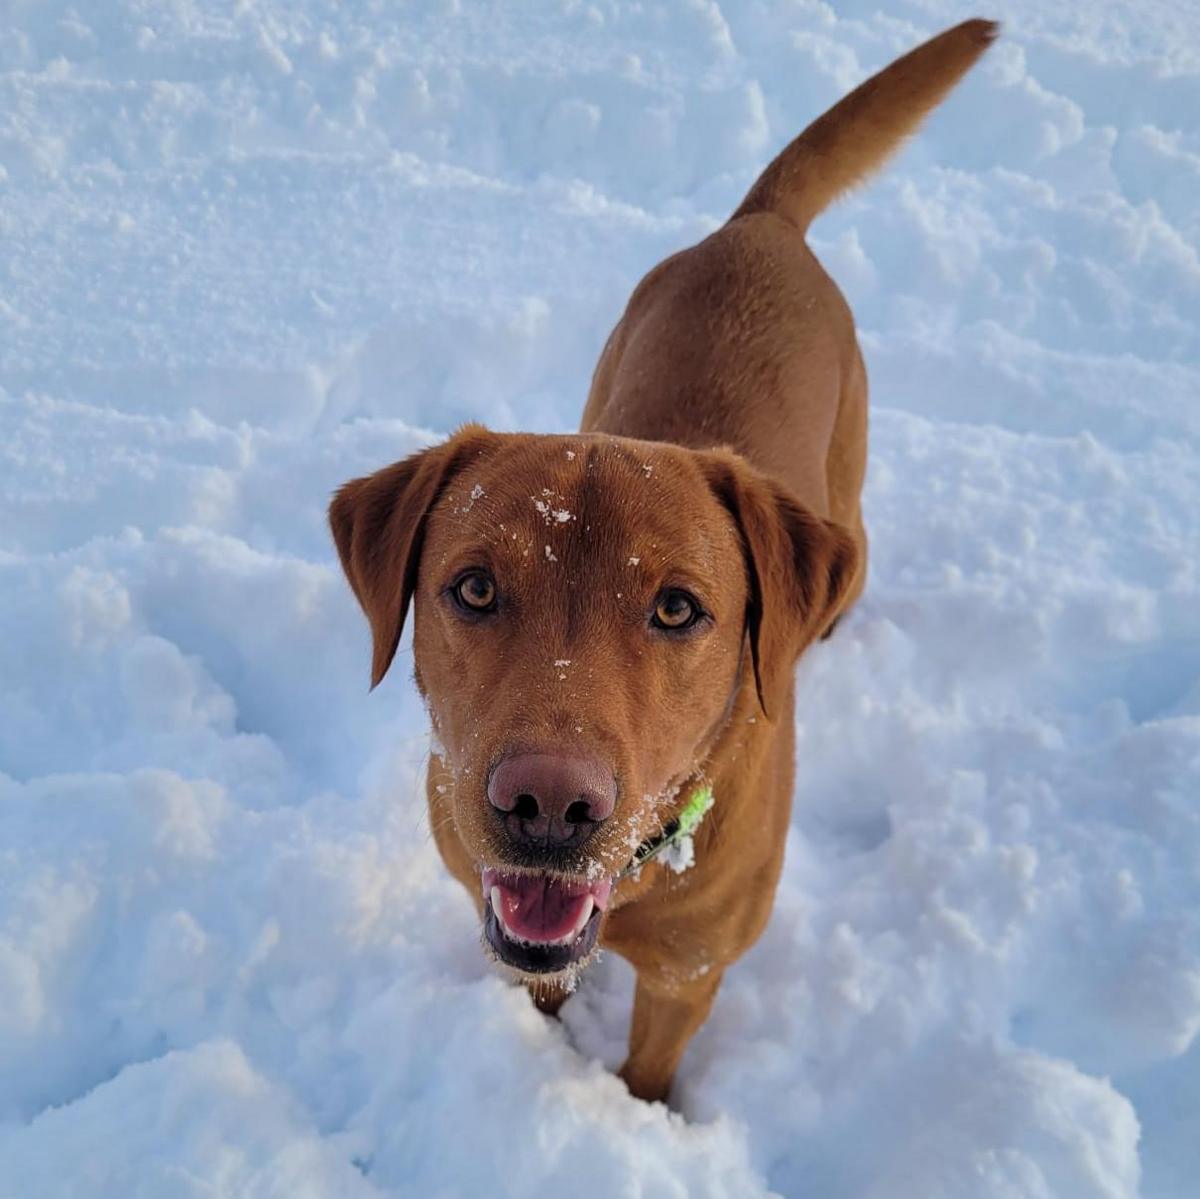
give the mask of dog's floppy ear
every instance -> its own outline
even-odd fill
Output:
[[[817,516],[783,487],[730,451],[703,455],[704,467],[711,487],[735,519],[742,536],[749,586],[746,620],[759,703],[765,715],[775,712],[782,691],[802,650],[826,630],[837,615],[856,576],[860,556],[854,540],[842,526]]]
[[[467,425],[446,442],[410,456],[367,477],[351,480],[338,489],[329,507],[329,521],[343,569],[369,623],[373,641],[371,688],[381,681],[394,658],[416,582],[427,517],[454,473],[482,450],[490,434],[480,425]]]

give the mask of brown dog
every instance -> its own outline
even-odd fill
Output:
[[[432,831],[446,864],[476,900],[492,952],[528,982],[541,1007],[553,1011],[598,943],[628,958],[638,973],[629,1052],[622,1074],[635,1096],[664,1099],[686,1044],[709,1011],[724,970],[759,937],[771,909],[789,820],[793,779],[793,666],[804,647],[827,632],[863,588],[867,550],[859,505],[866,456],[866,378],[849,309],[803,240],[810,219],[881,163],[995,38],[996,25],[976,19],[941,34],[873,77],[808,128],[765,171],[728,223],[706,240],[658,265],[638,286],[601,356],[578,436],[497,435],[469,425],[449,441],[340,488],[329,511],[336,548],[373,633],[373,683],[392,662],[410,601],[415,602],[414,667],[437,737],[427,785]],[[673,843],[674,869],[645,857],[698,813],[711,790],[712,809],[695,830],[691,850]]]

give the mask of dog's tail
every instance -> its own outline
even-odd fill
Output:
[[[927,41],[874,75],[807,127],[764,171],[731,218],[770,211],[788,219],[804,231],[815,217],[844,192],[864,181],[915,131],[925,116],[940,102],[997,37],[1000,25],[984,19],[971,19]]]

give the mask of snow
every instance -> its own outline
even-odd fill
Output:
[[[0,1173],[0,1196],[26,1196],[835,1195],[867,1199],[1181,1199],[1194,1193],[1200,1098],[1200,35],[1189,4],[1000,2],[1007,35],[885,175],[814,225],[812,242],[855,308],[872,382],[871,581],[860,607],[799,669],[797,805],[775,915],[761,943],[729,975],[677,1078],[677,1113],[631,1100],[618,1079],[633,981],[623,962],[605,956],[553,1023],[487,966],[470,902],[440,867],[425,820],[421,772],[430,741],[404,650],[386,683],[367,694],[367,632],[335,562],[323,515],[332,488],[477,418],[498,429],[572,429],[603,339],[642,272],[719,224],[776,147],[871,70],[969,10],[951,0],[745,2],[351,5],[324,0],[10,5],[0,19]]]

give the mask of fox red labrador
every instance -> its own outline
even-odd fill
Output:
[[[637,1097],[664,1099],[689,1039],[707,1016],[726,968],[752,945],[768,920],[782,861],[793,787],[793,667],[806,646],[829,633],[865,584],[866,542],[860,507],[867,448],[867,380],[849,308],[804,241],[810,220],[879,165],[967,71],[997,34],[994,23],[974,19],[941,34],[881,71],[812,124],[771,163],[726,224],[700,244],[666,259],[641,280],[601,354],[578,435],[499,435],[468,425],[446,442],[341,487],[329,511],[338,553],[373,636],[373,684],[387,672],[413,604],[415,677],[430,712],[435,742],[426,784],[431,824],[440,854],[477,903],[489,951],[527,983],[540,1007],[553,1012],[599,945],[628,958],[638,974],[628,1055],[621,1074]]]

